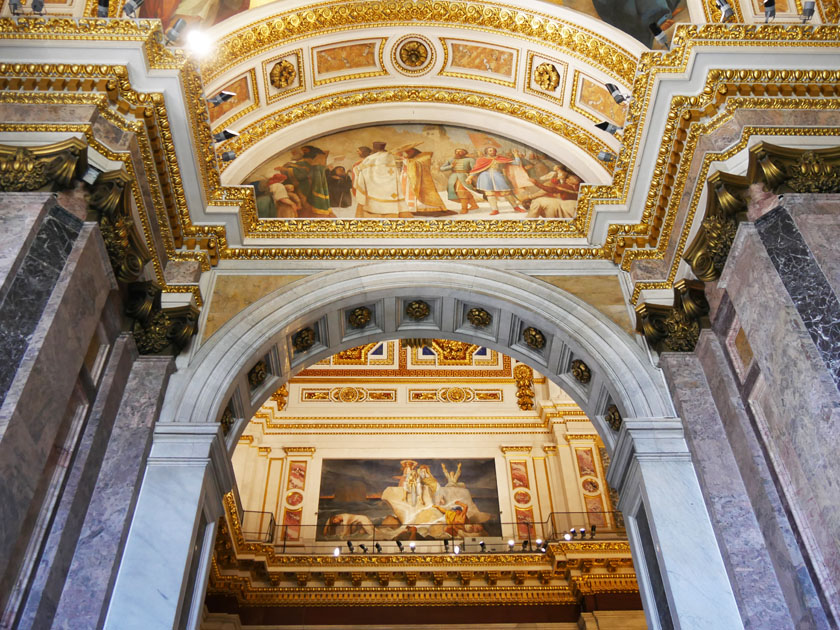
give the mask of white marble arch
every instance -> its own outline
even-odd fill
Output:
[[[343,349],[375,340],[411,337],[442,337],[482,344],[524,361],[563,387],[592,418],[614,458],[608,476],[622,497],[619,506],[626,518],[649,627],[662,628],[655,600],[665,598],[676,628],[708,629],[743,628],[679,421],[676,417],[662,376],[635,342],[591,306],[552,286],[517,273],[452,262],[388,262],[317,274],[270,294],[234,317],[204,344],[186,357],[170,382],[108,614],[105,628],[171,627],[180,616],[197,620],[213,544],[196,545],[213,537],[198,525],[202,513],[211,523],[221,512],[221,491],[233,484],[230,455],[246,420],[279,385],[304,367]],[[315,327],[321,340],[301,357],[291,352],[291,336],[304,327]],[[345,326],[345,310],[364,305],[374,310],[373,322],[361,333]],[[258,390],[250,392],[246,372],[262,357],[268,357],[272,374]],[[231,400],[239,418],[227,439],[226,457],[217,420]],[[487,331],[475,329],[463,320],[467,309],[481,306],[494,316]],[[594,375],[585,389],[566,373],[573,357],[585,360]],[[431,317],[418,323],[404,318],[405,303],[421,298],[431,306]],[[535,352],[520,340],[523,326],[536,326],[548,339],[544,350]],[[603,411],[612,400],[626,420],[618,435],[603,422]],[[160,530],[162,517],[171,529],[166,536],[150,537],[148,532]],[[651,534],[640,533],[635,519],[643,513]],[[177,576],[162,590],[160,574]],[[195,582],[188,580],[191,565],[197,568]]]

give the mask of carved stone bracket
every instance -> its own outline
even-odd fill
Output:
[[[119,280],[128,283],[138,279],[145,265],[152,258],[138,232],[131,211],[129,177],[124,170],[101,173],[94,184],[90,195],[89,204],[94,214],[92,218],[98,222],[115,274]]]
[[[169,352],[176,354],[185,346],[196,332],[199,312],[194,306],[188,305],[163,309],[160,305],[161,288],[153,282],[139,282],[129,285],[126,309],[126,314],[133,319],[132,331],[140,354],[161,354]]]
[[[87,145],[85,141],[77,138],[72,138],[58,143],[39,147],[28,147],[0,145],[0,192],[28,192],[40,190],[51,184],[59,189],[69,187],[75,178],[81,177],[87,168]]]
[[[636,306],[637,330],[642,333],[649,344],[658,351],[692,352],[698,340],[701,328],[708,324],[707,317],[709,308],[704,293],[704,284],[698,281],[680,280],[674,287],[674,306],[645,303]]]
[[[535,393],[533,387],[533,380],[534,376],[532,368],[528,366],[520,364],[514,368],[514,375],[517,385],[517,392],[516,394],[519,408],[524,411],[533,409]]]

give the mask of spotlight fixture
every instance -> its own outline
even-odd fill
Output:
[[[605,151],[601,151],[597,154],[597,158],[601,161],[607,163],[615,161],[617,156],[615,154]]]
[[[624,94],[620,91],[619,87],[614,84],[609,83],[605,83],[604,85],[614,100],[617,104],[621,104],[627,102],[629,103],[633,98]]]
[[[229,129],[224,129],[224,130],[213,135],[214,142],[219,143],[239,136],[239,133],[236,132]]]
[[[448,552],[449,550],[449,541],[446,539],[443,540],[443,541],[445,552]]]
[[[529,541],[527,540],[523,540],[521,546],[522,551],[524,552],[528,551],[529,545]]]
[[[10,0],[9,6],[11,11],[12,15],[18,15],[21,11],[22,7],[21,0]]]
[[[539,548],[542,553],[546,553],[547,551],[548,543],[547,539],[546,541],[543,541]]]
[[[668,50],[670,50],[669,43],[667,37],[658,24],[652,22],[649,26],[649,30],[657,41],[664,47]]]
[[[404,552],[404,547],[401,541],[397,540],[396,543],[398,548],[400,552]]]
[[[459,554],[461,550],[459,546],[455,544],[454,549],[454,554],[457,555]]]
[[[181,34],[187,23],[183,18],[179,18],[165,34],[165,40],[167,45],[171,45],[177,42],[180,38]]]
[[[614,135],[623,128],[611,123],[604,121],[603,122],[596,124],[595,127],[607,132],[612,135]]]
[[[207,101],[211,106],[216,106],[220,105],[224,102],[232,98],[237,95],[233,92],[223,90],[217,94],[212,97],[208,98]],[[129,0],[129,2],[133,2],[135,0]]]
[[[186,48],[192,56],[201,57],[206,55],[212,50],[213,44],[212,40],[203,30],[196,28],[191,28],[186,35]]]
[[[416,543],[412,541],[409,545],[410,548],[412,553],[415,553]]]
[[[486,544],[484,541],[480,541],[479,544],[480,547],[482,552],[486,552]]]
[[[340,555],[340,547],[335,547],[333,553],[334,556],[337,557]]]
[[[107,18],[109,11],[109,0],[98,0],[97,13],[97,17],[102,18]]]
[[[596,534],[596,525],[591,525],[590,534],[590,538],[594,538]]]
[[[508,542],[509,550],[512,551],[515,543],[514,544],[514,540],[510,539]]]
[[[579,529],[580,538],[583,540],[585,538],[586,534],[586,529],[582,527],[582,528]]]
[[[815,12],[815,0],[807,0],[803,2],[801,18],[803,23],[807,22],[811,20]]]
[[[368,549],[367,548],[364,544],[360,544],[359,546],[363,553],[367,553]]]
[[[721,12],[721,23],[726,22],[734,16],[734,12],[731,6],[727,0],[715,0],[716,4],[718,8]]]
[[[236,157],[236,153],[233,151],[225,151],[220,154],[220,157],[222,161],[226,162],[234,160]]]
[[[572,538],[572,537],[569,533],[565,533],[567,534],[564,534],[564,538],[566,541],[570,541]]]
[[[44,0],[33,0],[31,6],[32,12],[36,14],[43,15],[44,13]]]
[[[349,550],[352,554],[354,551],[354,547],[352,541],[348,540],[347,539],[346,543]]]
[[[775,4],[775,0],[764,0],[763,4],[764,8],[765,16],[765,23],[768,23],[770,20],[775,18],[776,14]]]
[[[570,530],[570,534],[572,539],[576,539],[577,534],[577,530],[575,528],[571,528]]]
[[[382,548],[379,542],[375,542],[377,543],[374,543],[374,546],[378,554],[382,552]]]
[[[128,0],[124,6],[123,11],[126,16],[132,18],[136,17],[137,12],[144,2],[144,0]]]

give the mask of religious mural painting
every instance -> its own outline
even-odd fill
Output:
[[[691,22],[685,0],[563,0],[563,6],[595,17],[623,31],[649,47],[656,47],[650,25],[655,24],[670,37],[676,23]]]
[[[503,136],[469,128],[431,124],[401,124],[362,127],[324,136],[276,155],[255,169],[243,182],[255,188],[257,211],[260,219],[329,218],[382,219],[386,218],[519,219],[535,218],[568,219],[575,216],[581,178],[567,167],[539,150]]]
[[[414,540],[488,536],[500,536],[499,502],[494,459],[424,459],[395,460],[323,460],[317,521],[317,539],[322,540]]]
[[[142,18],[157,18],[161,20],[164,31],[168,30],[178,19],[183,19],[191,26],[209,27],[246,10],[251,6],[249,0],[145,0],[138,9],[138,16]]]

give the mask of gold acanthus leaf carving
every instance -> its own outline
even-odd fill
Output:
[[[20,146],[13,155],[0,157],[0,190],[12,192],[25,191],[34,191],[46,185],[49,180],[44,162],[37,160],[32,152]]]

